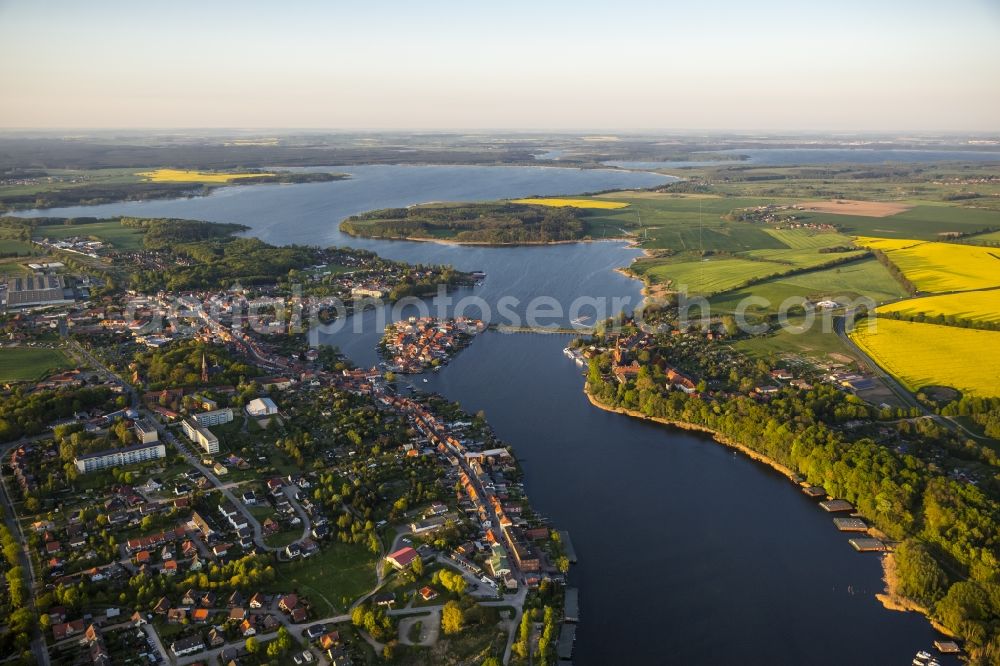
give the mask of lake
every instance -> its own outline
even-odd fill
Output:
[[[398,165],[365,165],[301,169],[307,171],[328,171],[350,173],[349,180],[290,185],[248,185],[217,188],[208,196],[184,199],[139,201],[18,212],[22,216],[42,215],[67,217],[86,216],[100,217],[124,215],[147,217],[171,217],[241,223],[251,227],[250,234],[275,244],[348,245],[375,250],[391,258],[405,259],[407,245],[389,241],[354,239],[340,232],[337,226],[345,217],[377,208],[400,207],[435,201],[475,201],[557,194],[590,192],[616,188],[649,187],[672,180],[669,176],[604,169],[567,169],[552,167],[403,166]],[[415,253],[434,251],[425,247]]]
[[[598,410],[585,401],[581,370],[562,354],[568,336],[486,332],[440,372],[412,380],[417,388],[437,391],[473,412],[482,409],[499,435],[513,447],[524,468],[532,505],[571,535],[581,562],[571,570],[571,581],[581,588],[581,620],[574,662],[581,665],[626,664],[906,664],[918,649],[929,649],[936,633],[921,616],[885,611],[872,596],[882,588],[879,557],[855,553],[824,512],[779,474],[701,436]],[[434,200],[481,199],[539,194],[571,194],[614,187],[648,186],[663,180],[651,174],[477,167],[348,167],[355,180],[308,185],[232,187],[202,198],[121,204],[45,211],[48,215],[138,215],[182,217],[244,223],[266,241],[332,243],[369,248],[391,258],[427,263],[448,263],[489,274],[483,286],[455,294],[480,296],[492,311],[505,296],[523,304],[543,294],[566,306],[578,296],[629,299],[620,305],[631,308],[639,301],[639,285],[612,270],[631,261],[637,251],[617,242],[495,248],[354,239],[337,233],[339,218],[368,209]],[[325,337],[361,365],[375,364],[379,311],[359,315],[361,334],[352,333],[352,324]]]
[[[713,160],[691,161],[629,161],[615,160],[604,162],[605,165],[629,169],[662,169],[726,165],[784,166],[844,163],[863,164],[880,164],[889,162],[908,163],[926,163],[946,161],[985,162],[1000,162],[1000,151],[972,151],[912,149],[828,148],[774,148],[770,149],[734,149],[706,152],[705,156],[724,155],[729,158]],[[748,156],[746,160],[736,160],[735,156]]]

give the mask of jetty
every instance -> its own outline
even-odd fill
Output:
[[[955,641],[949,640],[936,640],[934,643],[935,648],[940,652],[944,654],[955,654],[960,652],[960,647]]]
[[[578,588],[572,587],[565,588],[564,603],[564,621],[575,623],[579,621],[579,592]]]
[[[568,531],[564,530],[559,530],[560,541],[564,553],[570,563],[577,563],[577,556]]]
[[[589,326],[571,327],[556,327],[540,326],[536,327],[526,326],[517,326],[502,324],[493,324],[487,328],[501,333],[510,334],[518,333],[551,334],[581,336],[592,335],[595,329]]]
[[[573,649],[575,641],[576,633],[576,624],[564,623],[561,628],[557,648],[557,654],[560,660],[567,660],[572,658]]]
[[[879,539],[868,537],[870,538],[853,538],[849,539],[849,544],[859,552],[884,552],[888,550],[887,546]]]
[[[821,497],[826,496],[826,492],[824,488],[820,486],[810,486],[802,488],[802,492],[811,497]]]
[[[854,511],[853,505],[845,500],[839,499],[827,500],[829,501],[820,502],[819,506],[828,512],[837,512]]]

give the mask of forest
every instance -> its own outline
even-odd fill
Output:
[[[341,223],[341,230],[352,235],[367,237],[439,239],[468,243],[491,244],[543,243],[582,239],[585,235],[586,227],[581,209],[501,203],[492,203],[451,205],[434,205],[377,210],[350,217]]]

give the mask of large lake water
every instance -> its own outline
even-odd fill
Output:
[[[926,163],[946,161],[985,162],[1000,162],[1000,151],[976,151],[901,149],[840,148],[807,148],[775,149],[737,149],[709,152],[705,156],[719,155],[721,159],[698,161],[607,161],[605,165],[631,169],[663,169],[720,165],[791,166],[796,165],[846,163],[860,164],[905,163]],[[736,160],[736,156],[746,156],[746,160]]]
[[[581,370],[560,353],[568,336],[486,332],[439,373],[411,379],[417,389],[437,391],[472,411],[484,410],[498,434],[513,446],[525,469],[527,489],[536,508],[571,533],[580,561],[571,572],[572,582],[581,588],[581,621],[574,661],[579,664],[908,664],[916,650],[929,648],[936,634],[921,616],[885,611],[873,596],[882,587],[879,557],[856,554],[830,518],[783,477],[705,437],[597,410],[584,399]],[[523,248],[484,248],[352,239],[335,231],[340,218],[366,209],[435,200],[482,199],[540,193],[576,193],[607,188],[650,185],[661,180],[652,174],[468,167],[378,167],[345,167],[356,179],[326,184],[233,187],[203,198],[49,210],[48,215],[147,215],[241,222],[269,242],[335,243],[368,248],[397,259],[485,270],[489,276],[481,287],[458,294],[479,296],[493,309],[504,296],[522,303],[543,294],[565,305],[580,296],[624,298],[626,308],[639,302],[639,285],[612,270],[633,259],[636,251],[613,241]],[[378,312],[360,314],[360,334],[352,324],[325,337],[363,366],[377,362]]]

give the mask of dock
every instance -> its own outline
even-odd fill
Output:
[[[826,492],[824,488],[820,486],[811,486],[807,487],[803,487],[801,491],[810,497],[822,497],[826,495]]]
[[[562,624],[557,647],[557,654],[560,660],[565,660],[571,659],[575,640],[577,626],[573,624]]]
[[[828,501],[820,502],[819,506],[828,512],[837,512],[854,511],[853,505],[845,500],[839,499],[834,499]]]
[[[564,605],[564,618],[565,622],[575,623],[579,621],[579,592],[578,588],[572,587],[565,588]]]
[[[947,640],[936,640],[934,643],[935,648],[940,652],[944,654],[955,654],[960,652],[960,647],[955,641]]]
[[[564,553],[570,563],[577,563],[577,557],[569,533],[565,530],[560,530],[559,533],[561,545]]]
[[[851,538],[849,541],[850,545],[855,548],[858,552],[884,552],[888,549],[881,540],[873,538]]]
[[[867,524],[862,520],[858,518],[845,518],[840,517],[832,519],[838,530],[842,532],[866,532],[868,528]]]

